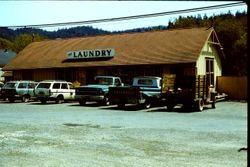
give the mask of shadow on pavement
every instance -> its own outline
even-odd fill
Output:
[[[213,108],[205,107],[204,106],[203,111],[197,111],[191,108],[186,108],[178,106],[172,109],[173,110],[168,110],[167,107],[162,107],[155,110],[150,110],[146,112],[168,112],[183,113],[192,113],[199,112],[203,112],[207,110],[211,109]]]

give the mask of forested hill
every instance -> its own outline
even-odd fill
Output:
[[[6,28],[0,28],[0,38],[4,38],[10,40],[10,41],[14,41],[16,38],[22,34],[39,34],[39,36],[46,38],[52,39],[59,38],[65,38],[76,37],[92,35],[106,34],[110,33],[110,32],[99,29],[96,29],[89,26],[80,26],[82,27],[77,27],[65,29],[60,29],[56,31],[48,31],[40,29],[30,28],[22,28],[14,30]]]
[[[215,30],[224,49],[224,52],[226,56],[223,60],[223,75],[247,75],[247,29],[248,31],[247,22],[247,12],[238,12],[234,15],[229,12],[227,14],[223,14],[209,17],[205,16],[201,17],[200,15],[196,16],[181,17],[181,16],[174,21],[167,24],[169,25],[151,27],[132,29],[133,30],[120,31],[112,32],[94,28],[89,26],[84,26],[65,29],[60,29],[56,31],[47,31],[39,29],[29,28],[25,28],[13,30],[8,28],[0,27],[0,49],[11,49],[16,52],[20,52],[23,48],[33,41],[40,41],[46,39],[67,38],[85,36],[89,36],[105,34],[123,33],[134,32],[138,32],[153,31],[165,29],[185,28],[198,27],[214,27]]]

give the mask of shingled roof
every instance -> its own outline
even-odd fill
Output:
[[[200,28],[192,28],[188,29],[180,29],[157,31],[138,33],[134,33],[120,34],[84,37],[65,39],[50,40],[38,42],[34,42],[29,45],[22,51],[7,65],[4,68],[4,70],[36,69],[43,68],[56,68],[79,67],[87,67],[108,66],[131,65],[162,64],[191,63],[196,62],[203,46],[210,36],[214,29]],[[71,51],[84,50],[103,49],[106,48],[115,48],[115,56],[112,58],[107,60],[79,61],[67,61],[67,52]]]

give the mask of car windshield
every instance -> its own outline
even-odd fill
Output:
[[[95,80],[95,84],[102,85],[112,85],[113,81],[113,79],[111,78],[96,78]]]
[[[4,88],[16,88],[17,84],[18,83],[12,82],[8,82],[10,83],[6,83],[3,87]]]
[[[46,88],[46,89],[50,88],[51,83],[39,83],[37,87],[38,88]]]

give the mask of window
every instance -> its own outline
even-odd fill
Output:
[[[60,83],[54,83],[53,88],[54,89],[60,89]]]
[[[5,88],[15,88],[17,85],[17,83],[7,83],[2,87]]]
[[[65,83],[63,83],[61,87],[61,89],[68,89],[68,85]]]
[[[18,88],[26,88],[27,87],[27,83],[19,83]]]
[[[35,88],[35,83],[29,83],[28,86],[28,88]]]
[[[207,58],[206,61],[206,76],[208,85],[214,85],[214,59],[210,58]]]
[[[95,82],[96,84],[105,85],[112,85],[113,83],[113,79],[111,78],[96,78]]]
[[[149,79],[139,79],[138,81],[138,85],[145,85],[152,86],[153,85],[153,81]]]
[[[38,83],[40,84],[36,87],[39,88],[44,88],[49,89],[51,84],[52,83]]]
[[[73,84],[69,83],[69,85],[70,89],[74,89],[74,88]]]
[[[115,84],[116,86],[120,86],[121,84],[121,83],[119,79],[115,79]]]

